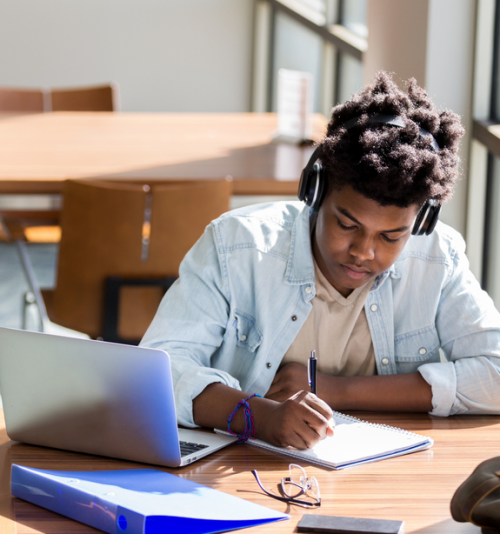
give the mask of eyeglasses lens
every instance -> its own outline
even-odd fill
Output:
[[[319,500],[321,496],[320,494],[319,485],[317,480],[315,477],[311,477],[310,482],[310,490],[312,494],[315,498]]]
[[[306,490],[305,485],[307,482],[307,476],[304,469],[300,466],[296,464],[289,464],[289,472],[290,480],[292,483],[302,487]]]
[[[290,464],[289,469],[289,477],[282,480],[282,489],[286,496],[292,498],[296,498],[304,494],[307,488],[308,487],[303,484],[307,483],[307,477],[302,467],[295,464]]]
[[[289,469],[289,479],[283,481],[285,482],[282,486],[284,493],[288,496],[294,498],[300,497],[302,495],[310,497],[320,501],[320,493],[318,481],[315,477],[308,478],[303,468],[296,464],[290,464]]]

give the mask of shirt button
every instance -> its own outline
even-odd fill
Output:
[[[388,358],[383,358],[381,361],[383,365],[388,365],[389,361]]]
[[[307,286],[305,290],[306,292],[306,293],[310,294],[312,292],[312,288],[313,287],[309,286],[308,287]]]
[[[291,318],[292,321],[296,321],[297,320],[297,316],[295,315],[294,314]]]
[[[247,340],[247,336],[245,334],[241,335],[240,341],[241,340],[243,342]]]
[[[425,355],[427,352],[426,348],[423,347],[419,349],[419,354],[421,355]]]
[[[272,364],[269,362],[267,362],[266,365],[267,368],[271,368]]]
[[[376,312],[378,310],[378,306],[376,304],[372,304],[370,307],[370,308],[372,312]]]

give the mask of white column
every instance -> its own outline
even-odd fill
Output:
[[[427,34],[428,26],[428,10],[429,0],[368,0],[368,49],[364,57],[364,77],[365,83],[371,82],[376,72],[383,70],[394,73],[396,83],[412,77],[416,78],[420,85],[425,86],[426,80]]]
[[[472,130],[472,103],[475,21],[475,0],[429,0],[429,16],[426,71],[426,89],[438,107],[450,109],[459,114],[467,133],[462,140],[460,149],[461,167],[461,179],[456,188],[453,200],[443,206],[442,220],[457,229],[465,236],[467,221],[467,193],[469,154]]]

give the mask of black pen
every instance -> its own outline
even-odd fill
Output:
[[[316,352],[317,351],[313,350],[310,357],[308,361],[308,382],[312,393],[316,395],[316,391],[317,363]]]

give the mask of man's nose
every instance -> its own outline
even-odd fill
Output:
[[[374,241],[372,237],[365,235],[359,235],[354,237],[349,250],[350,254],[355,257],[360,261],[365,261],[374,259]]]

